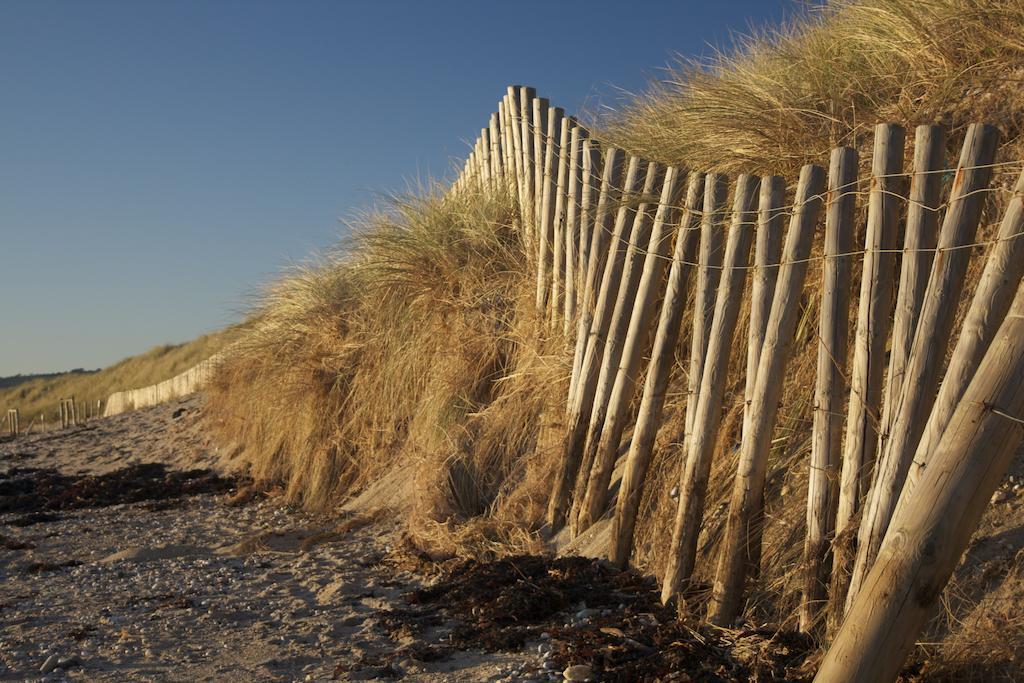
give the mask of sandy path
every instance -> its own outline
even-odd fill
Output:
[[[252,681],[396,679],[426,681],[530,680],[541,662],[527,655],[458,652],[440,662],[420,662],[411,655],[416,650],[443,641],[451,626],[442,622],[412,636],[389,628],[385,615],[406,605],[401,596],[423,585],[424,578],[402,570],[389,554],[396,535],[377,523],[319,539],[327,521],[284,509],[264,497],[240,506],[226,505],[226,494],[206,494],[173,499],[27,515],[23,511],[0,513],[0,680],[179,681],[217,680]],[[162,462],[180,466],[215,465],[217,456],[204,445],[196,418],[199,406],[195,399],[91,423],[85,429],[29,437],[0,444],[0,485],[19,476],[11,467],[50,467],[65,472],[107,473],[127,463]],[[555,677],[545,671],[534,679]]]

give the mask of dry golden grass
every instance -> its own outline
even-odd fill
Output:
[[[59,421],[59,398],[74,396],[78,402],[86,401],[94,405],[97,400],[106,400],[109,395],[117,391],[148,386],[173,377],[212,355],[224,347],[234,332],[230,329],[202,336],[186,343],[161,345],[141,354],[127,358],[111,366],[95,372],[72,372],[35,378],[0,389],[0,408],[5,414],[7,408],[19,408],[22,431],[45,410],[47,423],[51,425]]]

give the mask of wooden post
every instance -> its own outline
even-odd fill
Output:
[[[723,396],[735,339],[734,335],[746,280],[751,245],[757,221],[758,180],[755,176],[741,175],[737,180],[725,257],[715,302],[701,380],[697,393],[692,399],[695,404],[693,427],[685,442],[685,459],[680,478],[679,495],[668,562],[662,588],[662,600],[666,602],[688,583],[694,568],[698,536],[701,529],[707,484],[720,424]]]
[[[600,147],[597,142],[589,138],[585,138],[582,143],[582,163],[580,197],[578,265],[577,308],[581,308],[584,302],[585,290],[593,233],[595,227],[594,218],[597,207],[602,183],[599,177],[602,166]]]
[[[968,131],[951,191],[949,204],[938,239],[939,256],[934,261],[903,382],[899,405],[895,411],[891,432],[877,463],[872,487],[866,503],[858,535],[858,549],[847,600],[849,605],[874,560],[888,526],[918,442],[932,407],[970,257],[970,249],[961,248],[974,241],[988,184],[992,174],[990,164],[994,161],[999,132],[993,125],[973,124]]]
[[[536,268],[537,243],[535,226],[533,222],[533,164],[531,127],[529,122],[532,115],[532,100],[535,96],[535,89],[523,86],[518,89],[513,105],[513,142],[516,152],[517,175],[520,215],[528,265]]]
[[[594,402],[604,345],[614,308],[613,296],[617,293],[632,223],[628,206],[640,180],[640,159],[631,156],[622,190],[622,201],[616,216],[615,226],[609,239],[600,286],[588,331],[580,341],[586,345],[571,408],[567,417],[567,428],[562,450],[562,465],[557,475],[548,511],[549,523],[553,529],[563,524],[583,454],[583,447]],[[594,235],[604,232],[599,226],[602,220],[600,204]],[[596,244],[591,250],[591,262],[602,249]],[[589,271],[587,287],[592,285]]]
[[[696,256],[702,197],[704,193],[704,176],[700,173],[690,173],[686,197],[685,209],[679,226],[656,334],[635,427],[618,496],[615,514],[612,524],[609,560],[621,567],[629,563],[636,520],[644,483],[651,458],[664,404],[670,370],[674,364],[682,317],[688,296],[689,274]]]
[[[812,236],[821,210],[825,173],[821,167],[807,164],[801,171],[779,276],[760,359],[751,410],[750,432],[743,440],[709,611],[709,619],[716,624],[732,624],[742,607],[748,556],[760,557],[759,549],[748,548],[748,534],[760,542],[760,535],[754,533],[754,526],[761,523],[765,475],[772,431],[777,415],[784,371],[789,359]]]
[[[758,226],[756,240],[754,270],[751,288],[751,307],[748,334],[744,400],[744,421],[743,434],[749,433],[748,422],[758,364],[778,275],[785,224],[785,213],[782,208],[785,201],[785,179],[780,176],[762,176],[760,187]]]
[[[490,162],[489,171],[492,186],[496,188],[502,176],[502,160],[501,156],[498,117],[498,113],[493,113],[489,119],[489,126],[488,130],[489,138],[489,158]]]
[[[538,237],[540,241],[538,261],[537,286],[537,309],[543,319],[549,299],[549,289],[556,266],[554,262],[554,231],[555,167],[559,154],[557,147],[563,114],[561,109],[553,107],[545,110],[542,115],[546,118],[543,131],[536,131],[542,137],[541,146],[541,165],[538,171],[540,179],[538,199],[540,210],[538,214]]]
[[[66,405],[66,401],[62,398],[59,402],[59,409],[60,415],[61,429],[65,429],[67,426]]]
[[[985,267],[965,318],[941,386],[909,470],[894,515],[894,519],[906,502],[913,499],[912,494],[939,443],[953,413],[1007,312],[1024,273],[1024,207],[1024,172],[1015,185],[1013,196],[1004,214],[997,236],[998,242],[991,248]]]
[[[563,321],[563,333],[568,340],[572,332],[572,326],[575,321],[577,301],[577,288],[582,286],[579,274],[577,247],[581,238],[580,216],[582,185],[586,180],[579,177],[582,165],[583,139],[585,132],[581,125],[572,126],[570,137],[565,201],[564,243],[565,282]]]
[[[533,179],[532,195],[533,199],[533,220],[538,239],[540,240],[542,224],[541,213],[543,206],[544,171],[545,157],[545,144],[547,136],[546,128],[549,108],[549,102],[547,98],[535,98],[532,102],[532,114],[530,130],[532,139]]]
[[[841,448],[842,416],[847,355],[851,274],[851,254],[853,250],[858,160],[856,150],[844,146],[833,150],[829,170],[821,306],[807,506],[807,528],[804,551],[804,587],[800,613],[800,629],[805,632],[816,631],[825,601],[829,579],[831,538],[834,526]]]
[[[73,426],[77,426],[79,425],[77,405],[77,402],[74,396],[69,399],[70,403],[71,418]]]
[[[726,176],[719,174],[708,174],[705,185],[705,208],[712,206],[718,210],[704,213],[696,274],[696,287],[690,350],[689,373],[687,377],[687,403],[682,433],[678,439],[683,445],[683,454],[687,450],[685,444],[691,433],[712,319],[717,287],[721,272],[724,232],[722,228],[728,190]],[[709,202],[707,196],[709,192],[716,194],[716,199]]]
[[[584,281],[582,302],[578,318],[576,346],[574,356],[574,362],[567,406],[567,410],[571,410],[577,395],[580,383],[580,374],[588,341],[589,332],[593,319],[594,302],[600,285],[613,216],[611,208],[619,200],[623,155],[620,149],[609,147],[605,152],[600,190],[595,211],[593,225],[590,230],[591,239],[587,248],[587,266]]]
[[[629,405],[634,395],[642,358],[648,350],[651,322],[672,244],[670,225],[674,222],[682,183],[678,182],[679,171],[671,166],[665,171],[653,226],[645,243],[642,228],[634,226],[630,257],[633,261],[633,274],[628,285],[624,274],[619,303],[632,298],[634,303],[627,319],[621,353],[618,362],[610,366],[614,375],[611,389],[600,430],[594,458],[577,520],[577,530],[585,530],[604,514],[607,501],[608,488],[619,451],[622,434],[630,416]],[[636,214],[637,221],[649,222],[649,206],[641,205]],[[646,185],[656,187],[657,166],[650,164]]]
[[[645,200],[653,195],[664,171],[657,163],[646,164],[643,187],[639,197],[630,197],[623,207],[627,212],[626,220],[632,222],[628,241],[620,242],[622,263],[621,272],[618,276],[618,287],[612,290],[607,304],[611,309],[611,317],[604,340],[597,383],[584,443],[582,464],[575,484],[572,511],[569,521],[573,537],[580,531],[578,518],[584,499],[590,474],[595,458],[627,332],[642,269],[642,250],[649,240],[651,229],[650,205]]]
[[[551,316],[552,328],[556,330],[562,314],[563,303],[562,298],[563,285],[571,275],[566,268],[565,235],[565,196],[568,170],[571,118],[563,117],[560,121],[555,162],[556,168],[552,169],[554,191],[553,210],[550,220],[553,232],[553,262],[551,286]]]
[[[841,617],[854,555],[852,543],[837,542],[853,533],[848,527],[856,512],[867,489],[878,437],[877,424],[883,384],[886,344],[889,335],[895,255],[889,252],[897,246],[900,196],[899,175],[902,171],[904,148],[904,129],[893,124],[880,124],[875,127],[872,173],[854,349],[850,378],[850,391],[835,529],[837,541],[834,548],[832,585],[829,599],[832,618]]]
[[[882,404],[879,452],[883,451],[892,425],[894,410],[901,394],[902,383],[924,295],[937,238],[938,215],[942,175],[936,171],[942,168],[945,146],[945,138],[942,126],[917,126],[915,139],[914,174],[912,178],[899,284],[893,325],[890,358]]]
[[[894,519],[874,564],[823,661],[815,679],[820,683],[884,683],[895,680],[923,625],[930,618],[948,580],[966,548],[992,496],[1018,452],[1024,431],[1024,296],[1020,291],[953,415],[919,483],[914,502],[908,503]]]

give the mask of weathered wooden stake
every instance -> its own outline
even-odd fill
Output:
[[[552,172],[554,176],[554,205],[551,220],[553,232],[553,262],[551,288],[551,313],[550,318],[553,329],[557,329],[562,313],[563,286],[571,275],[566,268],[565,235],[565,196],[568,171],[571,119],[563,116],[559,126],[555,165]]]
[[[535,98],[532,103],[532,124],[531,128],[533,159],[533,217],[535,229],[539,240],[543,234],[542,229],[542,222],[543,198],[545,181],[544,177],[545,159],[545,146],[547,138],[547,128],[549,108],[549,102],[547,98]],[[539,244],[543,244],[542,240]]]
[[[540,115],[545,117],[543,129],[535,132],[541,139],[539,150],[541,163],[538,171],[539,185],[537,185],[539,211],[537,215],[539,247],[537,279],[537,309],[543,319],[549,298],[552,275],[555,268],[554,258],[554,226],[555,166],[559,155],[557,147],[563,112],[560,108],[541,106]],[[540,100],[542,106],[546,101]],[[537,108],[534,116],[538,115]]]
[[[895,519],[903,505],[912,500],[913,493],[939,442],[955,409],[1003,320],[1024,274],[1024,210],[1024,172],[1015,185],[1012,199],[1006,209],[997,236],[998,241],[992,248],[962,326],[939,392],[907,475],[894,516]]]
[[[759,359],[778,276],[785,223],[785,213],[782,209],[785,199],[785,179],[780,176],[762,176],[760,186],[759,210],[753,278],[751,288],[751,305],[748,335],[744,398],[744,421],[743,434],[750,432],[747,426]]]
[[[616,148],[609,147],[604,154],[602,177],[599,194],[590,231],[590,241],[586,248],[586,266],[581,304],[578,317],[575,355],[566,411],[570,411],[576,400],[580,383],[580,374],[593,318],[594,303],[601,280],[614,213],[611,209],[620,197],[620,184],[622,173],[623,153]],[[589,204],[584,203],[584,213],[589,221]],[[589,195],[584,187],[584,202]]]
[[[692,430],[685,442],[685,459],[679,482],[679,496],[668,563],[662,589],[662,600],[667,601],[689,582],[695,562],[697,543],[702,523],[706,489],[721,419],[723,395],[734,343],[734,335],[747,274],[750,251],[757,221],[758,180],[754,176],[740,175],[737,179],[725,256],[714,308],[699,388],[692,400],[696,403]]]
[[[581,445],[583,449],[582,463],[575,482],[572,509],[569,520],[572,536],[579,533],[578,518],[595,456],[628,326],[642,269],[640,250],[649,240],[652,219],[646,199],[654,194],[664,170],[658,164],[644,164],[641,174],[645,179],[638,196],[625,196],[620,211],[631,226],[623,231],[618,251],[614,251],[615,243],[609,247],[609,254],[615,254],[619,262],[618,271],[613,273],[610,290],[604,304],[610,316],[603,337],[603,342],[598,346],[599,368],[585,439]]]
[[[611,530],[610,561],[624,567],[629,560],[638,509],[661,418],[670,371],[674,363],[683,312],[687,301],[689,276],[696,254],[699,237],[698,229],[704,182],[704,174],[690,173],[685,208],[678,230],[658,325],[635,427],[620,488]]]
[[[639,159],[631,156],[621,192],[621,201],[610,238],[601,241],[608,243],[597,299],[587,331],[578,342],[586,345],[572,402],[567,417],[567,428],[562,450],[561,466],[557,474],[548,510],[548,519],[552,530],[561,527],[565,520],[573,487],[580,468],[584,443],[594,400],[607,331],[610,325],[614,304],[613,298],[617,292],[632,223],[628,207],[632,196],[636,191],[641,175]],[[596,284],[598,267],[594,260],[604,251],[604,244],[593,244],[591,250],[591,263],[588,267],[587,290]],[[603,186],[594,231],[595,237],[604,233],[604,219],[601,203],[614,198],[606,196]],[[606,158],[606,177],[608,168],[612,159]],[[581,322],[590,316],[580,315]]]
[[[847,355],[851,272],[851,253],[853,249],[858,160],[856,150],[843,146],[832,151],[829,170],[820,321],[808,491],[807,524],[804,552],[804,587],[800,613],[800,629],[805,632],[816,631],[825,601],[829,580],[831,538],[834,526],[841,448],[842,414]]]
[[[794,332],[812,236],[821,210],[825,173],[821,167],[809,165],[802,168],[796,194],[794,210],[786,240],[783,259],[760,359],[751,409],[750,432],[744,436],[709,610],[709,619],[716,624],[732,624],[742,607],[748,556],[760,557],[759,549],[748,548],[748,536],[761,540],[752,527],[761,523],[764,486],[771,435],[777,415],[784,371],[792,349]]]
[[[577,246],[581,238],[580,222],[582,185],[587,181],[580,178],[582,164],[583,142],[585,131],[580,125],[573,126],[570,136],[565,203],[564,245],[565,277],[565,285],[563,319],[563,333],[568,340],[575,322],[577,299],[577,290],[582,287],[579,274]]]
[[[930,618],[948,580],[966,548],[991,497],[1016,456],[1024,432],[1024,294],[1021,290],[951,419],[919,483],[914,502],[908,503],[894,520],[874,564],[814,678],[819,683],[885,683],[895,680],[923,625]]]
[[[878,436],[879,407],[882,394],[886,344],[891,324],[893,280],[896,258],[892,252],[898,243],[898,221],[901,196],[899,183],[904,151],[904,129],[892,124],[878,124],[875,129],[871,184],[854,349],[850,378],[850,391],[835,529],[837,541],[854,533],[848,528],[868,487]],[[852,543],[847,539],[834,545],[832,581],[829,599],[832,618],[841,618],[854,555]]]
[[[849,605],[876,556],[904,483],[911,460],[932,407],[970,257],[970,250],[962,247],[974,241],[988,184],[992,174],[991,164],[994,159],[999,135],[996,127],[983,124],[973,124],[968,131],[951,191],[949,204],[938,239],[939,255],[934,261],[902,384],[902,389],[889,437],[876,465],[872,487],[865,506],[858,535],[858,549],[848,596]]]
[[[607,405],[594,459],[577,521],[577,528],[583,531],[603,515],[607,500],[608,488],[619,450],[622,434],[630,416],[629,405],[633,397],[642,359],[648,349],[652,320],[672,244],[671,225],[675,219],[682,186],[677,168],[670,167],[665,170],[660,197],[648,241],[643,243],[641,230],[634,226],[633,243],[637,247],[629,254],[634,260],[634,271],[642,271],[635,287],[627,286],[625,274],[619,296],[632,297],[634,301],[627,325],[619,361],[614,370],[614,381]],[[655,185],[651,179],[658,174],[654,164],[648,168],[647,186]],[[637,213],[637,221],[650,212],[648,206],[641,206]]]

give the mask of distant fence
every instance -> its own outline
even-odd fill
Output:
[[[155,405],[189,395],[201,389],[209,380],[217,364],[223,358],[222,354],[218,353],[192,367],[175,377],[147,387],[116,392],[108,397],[103,415],[107,417],[136,409]]]
[[[662,415],[668,378],[680,340],[689,340],[683,458],[677,516],[662,594],[667,601],[687,587],[694,567],[711,462],[716,450],[732,346],[745,340],[745,406],[738,466],[707,617],[730,626],[742,608],[748,579],[757,574],[768,456],[779,411],[781,387],[799,324],[816,324],[818,344],[811,448],[801,628],[823,634],[826,612],[835,637],[818,674],[819,681],[882,681],[894,679],[1022,441],[1024,420],[1024,239],[1024,175],[1011,187],[990,187],[994,168],[1021,163],[995,164],[998,131],[980,123],[968,128],[956,168],[944,168],[945,133],[938,125],[917,128],[912,169],[904,172],[905,130],[891,123],[876,126],[870,176],[859,177],[858,152],[846,147],[833,150],[827,168],[807,164],[793,187],[777,176],[726,176],[653,164],[595,140],[587,129],[528,87],[512,86],[478,136],[452,193],[507,187],[518,202],[528,259],[537,279],[536,307],[544,328],[565,334],[574,350],[561,459],[549,502],[548,523],[578,535],[611,510],[611,561],[628,563],[640,500]],[[1006,210],[993,240],[976,241],[984,200],[992,192],[1007,192]],[[986,262],[957,337],[953,328],[972,254],[987,246]],[[801,303],[808,265],[821,260],[821,285],[815,321],[808,321]],[[623,480],[613,501],[608,487],[623,436],[633,423]],[[851,314],[853,267],[861,268],[859,303]],[[812,241],[824,216],[824,253],[812,255]],[[744,338],[737,324],[743,303],[750,307],[750,325]],[[860,525],[852,551],[833,543],[838,534],[851,537]],[[866,200],[866,223],[858,227],[858,203]],[[855,324],[853,345],[847,343],[850,320]]]

